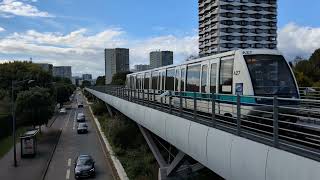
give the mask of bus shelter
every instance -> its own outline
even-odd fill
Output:
[[[34,157],[36,155],[37,149],[37,139],[36,135],[38,134],[39,130],[37,129],[33,130],[28,131],[21,136],[20,135],[21,152],[21,156],[22,158],[29,157]]]

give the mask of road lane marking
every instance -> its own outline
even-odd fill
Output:
[[[73,123],[73,131],[75,129],[76,123],[76,111],[75,113]]]
[[[69,179],[70,177],[70,169],[67,169],[66,175],[66,179]]]
[[[72,166],[71,165],[71,158],[69,158],[68,161],[68,167]]]
[[[71,113],[69,113],[69,116],[65,124],[64,130],[65,129],[66,129],[71,116]]]

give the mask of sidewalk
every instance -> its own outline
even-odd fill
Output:
[[[49,161],[52,151],[54,147],[57,143],[59,139],[59,135],[61,131],[59,127],[53,125],[52,127],[42,127],[42,136],[38,140],[37,155],[33,158],[27,158],[21,159],[20,152],[20,143],[17,143],[17,159],[18,167],[13,167],[13,147],[0,161],[0,180],[39,180],[43,177],[42,176],[46,169],[47,163]],[[56,118],[52,118],[48,124],[53,124]],[[61,119],[58,116],[57,119]]]

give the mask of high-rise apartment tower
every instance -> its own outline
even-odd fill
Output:
[[[114,49],[105,49],[105,72],[106,84],[110,84],[112,80],[112,76],[116,73],[121,72],[125,72],[129,71],[129,49],[121,48],[116,48]]]
[[[154,52],[150,52],[150,68],[156,68],[173,64],[173,52],[171,51],[152,51]]]
[[[72,78],[72,67],[70,66],[53,66],[53,76],[56,77],[67,78],[71,80]]]
[[[236,49],[256,48],[275,49],[277,45],[277,0],[198,0],[199,8],[199,56],[205,56]]]

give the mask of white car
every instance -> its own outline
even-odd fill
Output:
[[[78,113],[77,116],[77,122],[85,122],[85,115],[82,113]]]
[[[59,112],[61,114],[66,114],[67,112],[66,108],[61,108]]]

